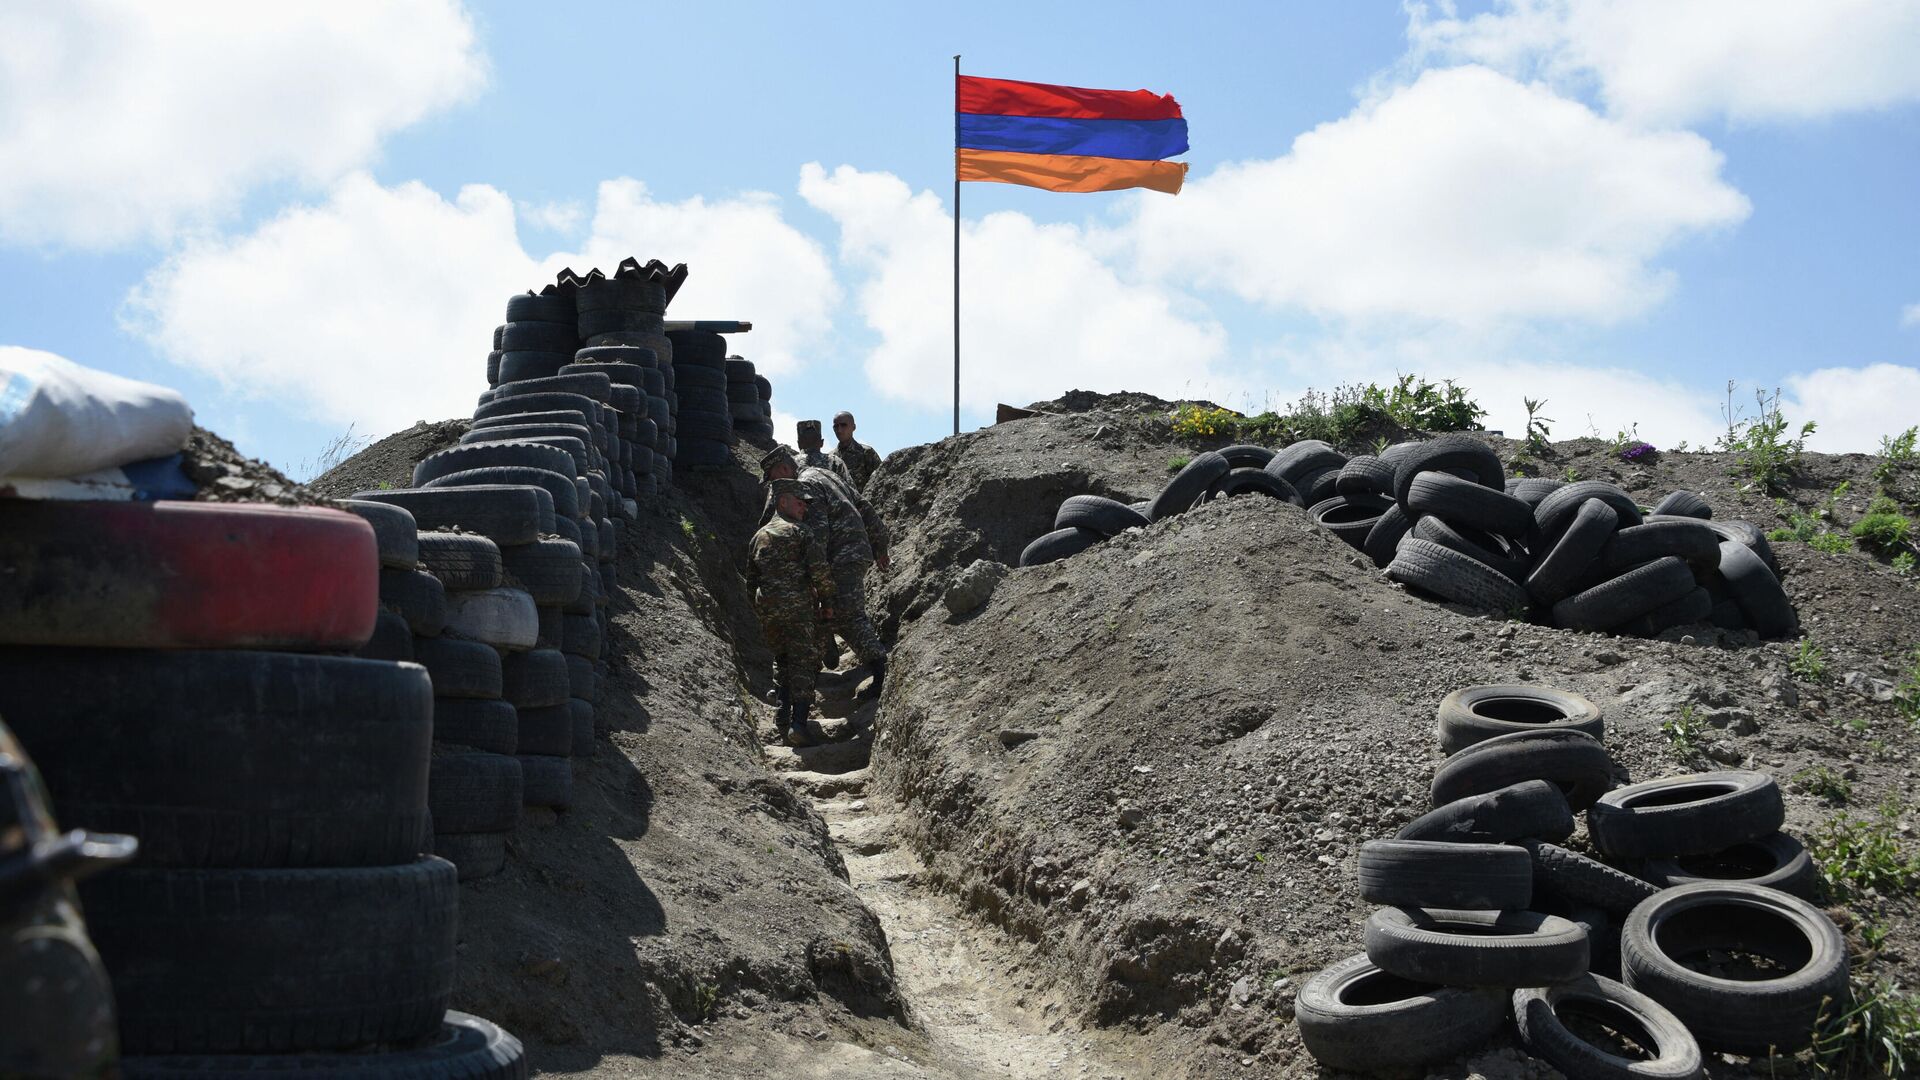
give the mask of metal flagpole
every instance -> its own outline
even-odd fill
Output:
[[[957,436],[960,432],[960,238],[961,234],[960,213],[960,184],[958,154],[960,143],[960,55],[956,54],[954,58],[955,92],[955,121],[954,188],[953,208],[954,217],[954,379],[953,433]]]

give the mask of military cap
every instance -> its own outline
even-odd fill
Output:
[[[780,464],[785,464],[794,467],[797,473],[798,466],[792,450],[784,445],[779,445],[762,456],[760,466],[764,478],[771,469]]]
[[[804,439],[811,435],[816,438],[821,437],[821,422],[816,419],[798,420],[796,426],[797,438]]]
[[[805,489],[799,480],[791,478],[782,478],[769,481],[772,496],[776,498],[789,495],[805,499]]]

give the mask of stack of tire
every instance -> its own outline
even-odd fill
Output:
[[[415,664],[340,655],[366,648],[378,621],[379,543],[366,521],[336,510],[241,504],[9,503],[0,537],[0,641],[0,709],[37,764],[66,825],[139,837],[138,861],[85,882],[80,890],[94,940],[112,979],[128,1076],[313,1069],[392,1076],[426,1061],[454,1061],[466,1076],[525,1076],[520,1044],[488,1022],[447,1010],[454,974],[458,894],[454,866],[430,855],[427,781],[433,724],[430,678]]]
[[[661,372],[660,380],[643,379],[637,386],[649,400],[644,416],[655,423],[653,444],[648,449],[648,467],[644,472],[654,477],[654,489],[671,484],[673,461],[677,458],[672,344],[664,329],[664,311],[687,274],[684,264],[670,269],[656,259],[643,265],[631,257],[622,261],[611,278],[596,269],[579,279],[563,272],[563,277],[576,283],[579,337],[586,348],[621,347],[651,349],[655,358],[652,369]]]
[[[1432,781],[1433,810],[1402,828],[1395,839],[1364,844],[1359,861],[1361,895],[1382,906],[1366,921],[1366,952],[1326,968],[1303,987],[1295,1010],[1305,1044],[1323,1065],[1366,1072],[1430,1065],[1472,1050],[1514,1018],[1524,1045],[1570,1077],[1634,1076],[1701,1077],[1702,1050],[1757,1055],[1807,1047],[1823,1011],[1842,999],[1848,983],[1845,948],[1837,927],[1803,898],[1812,880],[1804,849],[1778,831],[1785,812],[1777,785],[1762,773],[1737,771],[1681,776],[1615,788],[1599,709],[1583,697],[1543,686],[1468,687],[1445,698],[1438,713],[1442,749],[1450,754]],[[1639,1059],[1587,1040],[1595,1017],[1642,1049]],[[1612,865],[1562,846],[1584,810],[1590,842]],[[1702,975],[1706,963],[1726,964],[1730,952],[1758,957],[1760,970]]]
[[[1143,527],[1216,499],[1242,495],[1263,495],[1302,506],[1300,491],[1273,464],[1284,457],[1264,447],[1241,445],[1197,454],[1176,474],[1153,500],[1129,505],[1107,497],[1090,495],[1073,496],[1063,502],[1056,512],[1054,529],[1031,542],[1022,553],[1019,566],[1039,565],[1073,555],[1130,528]]]
[[[677,391],[678,454],[676,460],[682,467],[722,467],[732,462],[733,420],[728,393],[725,338],[720,334],[698,330],[669,331]]]
[[[771,439],[774,435],[770,403],[771,387],[767,380],[756,374],[753,363],[738,356],[725,357],[726,392],[734,430],[737,434]],[[766,387],[766,397],[762,396],[762,385]]]
[[[649,404],[649,388],[663,388],[654,351],[647,347],[616,345],[584,347],[577,352],[574,362],[560,369],[560,375],[597,374],[606,376],[610,383],[608,403],[612,408],[604,466],[612,492],[624,500],[657,493],[657,482],[653,477],[653,449],[659,442],[658,426]]]

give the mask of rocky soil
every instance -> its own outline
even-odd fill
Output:
[[[1788,829],[1805,837],[1842,811],[1795,779],[1823,765],[1851,780],[1848,809],[1862,813],[1891,798],[1912,846],[1916,733],[1875,690],[1900,677],[1920,642],[1920,590],[1871,556],[1776,543],[1788,592],[1828,666],[1825,679],[1798,678],[1788,669],[1798,642],[1759,643],[1676,631],[1655,642],[1584,635],[1461,613],[1409,595],[1293,506],[1252,498],[1212,504],[1046,566],[1011,571],[983,608],[958,618],[932,603],[972,557],[1011,563],[1065,495],[1092,491],[1129,501],[1149,497],[1168,476],[1168,460],[1205,447],[1175,440],[1153,408],[1107,412],[1096,399],[1090,412],[1023,419],[893,456],[876,480],[878,503],[898,522],[900,576],[885,589],[899,637],[871,768],[875,795],[902,807],[901,824],[936,879],[982,919],[1031,944],[1037,960],[1097,1022],[1154,1034],[1173,1046],[1146,1076],[1304,1075],[1314,1070],[1291,1023],[1292,996],[1307,974],[1358,949],[1366,907],[1354,894],[1358,845],[1391,832],[1426,808],[1426,786],[1438,760],[1433,711],[1446,692],[1479,682],[1541,682],[1588,695],[1606,710],[1609,747],[1626,781],[1720,765],[1765,769],[1790,788]],[[1766,496],[1734,490],[1724,455],[1670,453],[1628,465],[1595,439],[1554,446],[1540,473],[1615,480],[1650,502],[1678,486],[1703,491],[1718,516],[1777,526],[1783,514]],[[1864,510],[1872,458],[1808,456],[1787,498],[1809,508],[1849,477]],[[1868,896],[1840,917],[1887,926],[1891,943],[1914,942],[1919,907],[1912,896]],[[1508,1046],[1435,1075],[1528,1075]],[[1696,753],[1681,755],[1660,730],[1685,710],[1705,727]],[[1875,960],[1876,970],[1914,985],[1920,955],[1896,943]],[[1893,485],[1911,510],[1920,477],[1904,474]],[[1714,1076],[1751,1075],[1741,1066],[1717,1063]],[[1506,459],[1518,444],[1494,440]]]

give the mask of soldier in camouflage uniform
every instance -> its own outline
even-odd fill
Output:
[[[781,478],[770,482],[770,497],[777,513],[752,538],[746,584],[765,638],[774,655],[778,700],[775,722],[778,732],[791,746],[809,745],[813,740],[807,724],[820,664],[818,652],[818,623],[823,614],[831,618],[834,590],[821,533],[806,526],[807,508],[802,484],[794,478]]]
[[[858,491],[858,487],[847,468],[838,458],[822,452],[823,442],[819,420],[800,420],[796,424],[800,463],[803,468],[821,468],[832,472]]]
[[[831,642],[826,634],[836,634],[846,642],[874,675],[876,687],[885,679],[887,653],[867,614],[864,590],[865,573],[876,564],[884,571],[889,565],[887,528],[864,498],[836,474],[821,468],[800,469],[788,450],[781,446],[762,458],[764,476],[800,479],[809,506],[808,523],[823,534],[835,586],[834,618],[822,621],[823,646]],[[761,515],[764,521],[771,512],[771,506]]]
[[[831,455],[842,463],[852,480],[855,489],[863,491],[882,461],[881,457],[872,447],[854,440],[853,436],[856,426],[853,415],[847,411],[841,411],[834,416],[833,427],[838,443]]]

